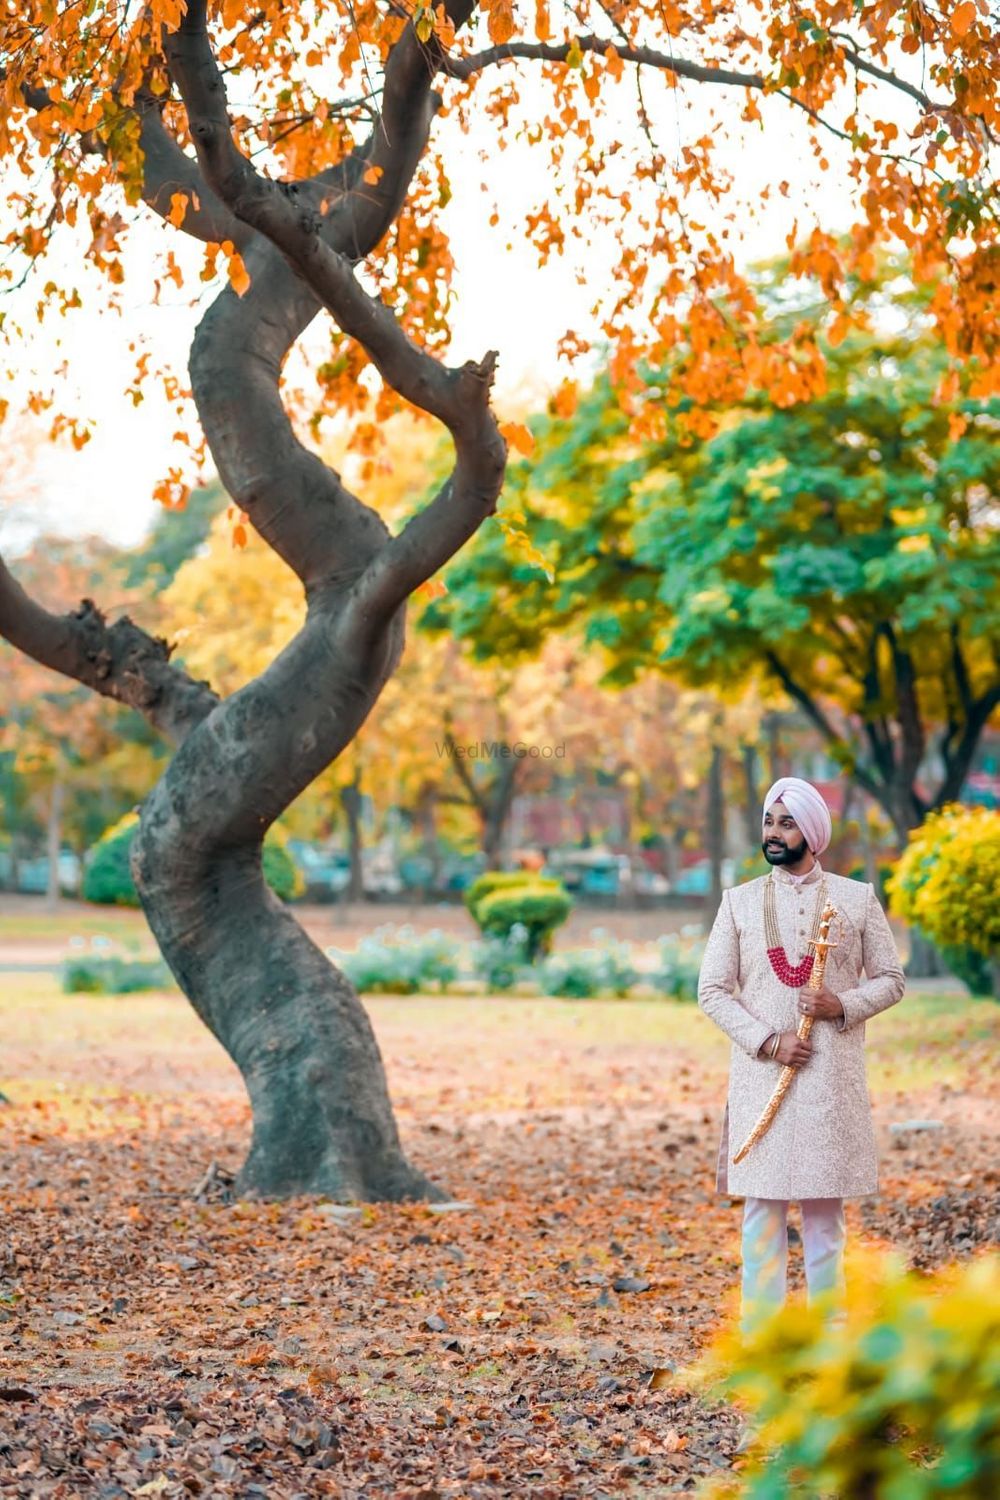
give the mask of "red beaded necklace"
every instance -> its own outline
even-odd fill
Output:
[[[774,880],[773,875],[766,880],[764,896],[764,924],[768,959],[777,978],[788,987],[799,989],[807,983],[811,975],[814,962],[814,952],[809,952],[798,965],[792,966],[781,942],[777,916]],[[826,898],[826,881],[824,877],[820,884],[810,937],[810,942],[816,938]]]

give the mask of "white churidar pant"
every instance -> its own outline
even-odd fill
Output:
[[[745,1329],[780,1306],[786,1297],[788,1240],[787,1235],[788,1200],[747,1197],[744,1203],[742,1235],[742,1322]],[[839,1198],[799,1199],[802,1218],[802,1234],[806,1281],[810,1301],[827,1296],[835,1303],[843,1299],[844,1286],[843,1255],[846,1233],[843,1199]]]

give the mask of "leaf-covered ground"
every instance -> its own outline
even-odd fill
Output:
[[[5,975],[0,1009],[0,1141],[0,1494],[32,1496],[532,1496],[667,1495],[695,1490],[701,1476],[733,1463],[738,1417],[702,1406],[660,1370],[684,1366],[734,1304],[739,1206],[713,1194],[712,1174],[727,1047],[694,1007],[655,1002],[557,1002],[425,998],[371,1002],[408,1151],[465,1209],[379,1206],[347,1218],[316,1202],[227,1205],[224,1189],[246,1146],[249,1116],[237,1074],[181,998],[60,996],[50,975]],[[849,1209],[854,1233],[891,1241],[921,1267],[973,1252],[997,1233],[994,1100],[1000,1007],[938,995],[913,998],[869,1027],[870,1073],[883,1152],[883,1197]],[[940,1130],[890,1130],[911,1119],[940,1121]]]

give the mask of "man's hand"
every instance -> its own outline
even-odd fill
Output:
[[[812,1053],[812,1041],[799,1038],[795,1030],[782,1032],[774,1060],[784,1066],[801,1067],[809,1061]]]
[[[817,1020],[839,1020],[845,1015],[841,1001],[825,984],[817,991],[804,986],[799,993],[798,1009],[801,1015],[808,1015]]]

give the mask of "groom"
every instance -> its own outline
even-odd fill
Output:
[[[762,808],[762,848],[771,872],[725,892],[706,947],[699,980],[699,1006],[732,1040],[730,1081],[718,1161],[717,1190],[744,1198],[742,1241],[743,1328],[784,1302],[786,1287],[788,1205],[795,1199],[801,1206],[806,1279],[810,1297],[842,1291],[845,1227],[843,1199],[877,1192],[878,1162],[865,1073],[865,1021],[900,1000],[905,981],[890,929],[873,887],[826,872],[818,861],[833,833],[829,810],[819,791],[804,779],[782,778],[769,789]],[[738,1166],[731,1161],[766,1106],[784,1064],[798,1070],[770,1128]],[[822,909],[829,901],[837,910],[824,984],[817,992],[805,987]],[[797,1037],[797,1024],[804,1014],[815,1018],[810,1040]]]

